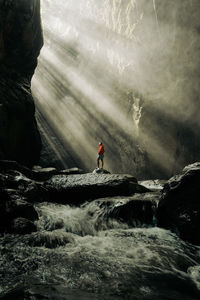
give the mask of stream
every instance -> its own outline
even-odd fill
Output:
[[[108,207],[96,200],[78,207],[49,203],[35,204],[39,217],[37,224],[38,232],[22,236],[20,235],[5,234],[0,236],[0,247],[1,251],[0,262],[0,299],[82,299],[86,300],[95,299],[117,300],[124,299],[189,299],[200,299],[200,248],[183,241],[177,236],[169,231],[157,227],[153,224],[149,226],[142,224],[133,227],[119,220],[109,218],[107,213]],[[116,201],[113,197],[110,201]]]

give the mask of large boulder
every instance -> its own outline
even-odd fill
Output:
[[[7,222],[7,217],[5,212],[7,208],[7,203],[10,199],[8,193],[4,190],[1,188],[0,189],[0,232],[6,231],[5,230],[5,225]]]
[[[200,223],[200,163],[195,163],[184,168],[182,174],[173,177],[165,184],[159,204],[158,209],[158,222],[159,226],[172,230],[178,234],[181,238],[196,245],[200,245],[200,237],[199,233]]]
[[[33,180],[34,177],[38,178],[38,175],[33,171],[21,165],[14,161],[0,161],[0,167],[2,174],[0,174],[0,185],[6,189],[8,189],[12,190],[12,195],[16,194],[15,195],[17,199],[21,197],[25,197],[27,202],[36,202],[48,200],[45,198],[45,191],[42,186],[42,183]],[[52,176],[49,175],[48,178]]]
[[[11,0],[0,1],[0,91],[0,159],[8,159],[15,160],[28,166],[35,164],[39,159],[41,147],[41,141],[35,118],[35,107],[31,92],[31,79],[37,64],[37,58],[41,49],[43,42],[40,18],[40,0],[19,0],[17,1]]]
[[[44,186],[49,192],[49,197],[50,201],[60,203],[78,205],[86,201],[101,198],[113,196],[126,195],[130,195],[138,192],[141,193],[148,191],[148,189],[138,184],[136,178],[130,175],[118,174],[100,174],[86,173],[88,174],[72,175],[55,175],[49,180],[45,182]]]
[[[16,232],[24,233],[22,232],[27,233],[25,228],[24,230],[24,225],[26,229],[27,228],[36,228],[32,221],[34,221],[38,219],[38,215],[33,205],[27,202],[25,197],[22,197],[18,190],[10,190],[0,189],[0,232],[11,232],[18,233]],[[20,222],[22,221],[15,221],[17,222],[14,221],[22,218],[26,220],[27,221]],[[20,224],[22,224],[22,230],[20,231]]]
[[[148,192],[146,193],[137,193],[132,196],[128,197],[119,196],[117,197],[107,198],[95,200],[95,202],[101,209],[103,213],[98,216],[100,220],[101,218],[105,222],[106,219],[109,225],[110,219],[115,219],[121,222],[126,223],[130,226],[133,227],[149,225],[156,225],[156,210],[160,196],[160,192]],[[98,225],[100,222],[98,219]]]
[[[10,225],[9,230],[10,233],[21,234],[27,234],[38,231],[37,230],[37,228],[35,224],[31,221],[25,218],[20,217],[20,218],[13,219]]]
[[[14,219],[20,217],[26,218],[32,221],[34,221],[38,219],[38,215],[33,205],[32,204],[27,202],[26,199],[26,198],[20,196],[15,190],[13,191],[9,191],[8,189],[8,193],[9,195],[11,200],[7,202],[7,208],[6,210],[7,220],[10,219]]]

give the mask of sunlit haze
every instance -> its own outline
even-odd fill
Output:
[[[98,142],[103,141],[106,150],[105,157],[105,168],[112,172],[129,172],[145,179],[145,172],[150,166],[165,176],[181,168],[185,161],[185,156],[189,150],[185,145],[183,154],[177,154],[177,136],[181,134],[179,128],[183,123],[188,122],[189,133],[193,134],[193,127],[189,124],[191,119],[196,131],[199,127],[196,103],[199,92],[198,76],[195,72],[198,58],[197,49],[198,34],[194,29],[198,20],[195,14],[195,1],[188,1],[188,13],[185,9],[185,22],[180,18],[180,11],[181,1],[177,1],[176,5],[170,1],[140,0],[41,0],[41,14],[43,26],[45,43],[40,55],[38,67],[32,82],[32,88],[38,112],[38,122],[44,138],[54,151],[57,158],[63,162],[63,167],[79,166],[91,171],[95,168]],[[184,22],[190,24],[190,28]],[[57,140],[61,141],[58,146]]]

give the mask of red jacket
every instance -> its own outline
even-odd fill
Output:
[[[99,146],[98,154],[99,154],[103,155],[105,151],[104,149],[104,145],[103,144]]]

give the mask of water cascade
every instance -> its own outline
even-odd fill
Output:
[[[199,265],[200,259],[199,247],[193,246],[182,241],[174,234],[169,231],[150,225],[131,226],[124,222],[113,218],[107,218],[109,211],[109,205],[100,205],[101,198],[90,203],[86,203],[80,207],[72,207],[58,204],[42,203],[35,205],[40,217],[37,222],[38,232],[23,236],[6,234],[0,238],[1,255],[1,283],[0,287],[1,295],[18,295],[27,299],[38,299],[38,297],[47,297],[47,299],[109,299],[198,299],[200,295],[200,269]],[[120,201],[119,198],[110,198],[109,201]]]

